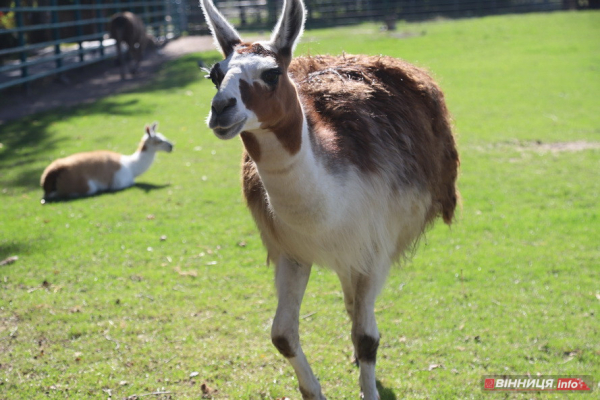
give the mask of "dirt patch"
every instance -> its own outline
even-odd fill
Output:
[[[520,151],[550,152],[554,153],[565,152],[575,152],[593,149],[600,149],[600,142],[575,141],[569,142],[542,143],[544,142],[536,142],[521,144],[516,148]]]
[[[4,91],[0,97],[0,124],[36,113],[53,109],[59,107],[68,107],[93,102],[103,97],[134,89],[149,82],[165,62],[190,53],[210,50],[214,49],[213,39],[209,36],[187,36],[168,42],[162,49],[145,57],[136,75],[125,80],[120,79],[119,68],[115,64],[114,60],[108,60],[86,67],[63,74],[58,78],[54,77],[46,81],[42,80],[31,82],[28,93],[20,88],[14,88]]]
[[[423,31],[421,32],[405,31],[401,31],[403,32],[398,32],[390,33],[389,36],[393,38],[400,39],[406,39],[421,36],[425,36],[427,32]]]
[[[576,152],[590,150],[600,149],[600,142],[578,141],[560,142],[546,143],[539,141],[518,141],[514,141],[495,143],[483,146],[472,146],[471,149],[483,152],[488,152],[492,150],[515,150],[523,154],[530,153],[536,153],[541,154],[550,153],[555,154],[565,152]]]

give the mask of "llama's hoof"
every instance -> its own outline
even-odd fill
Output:
[[[370,394],[366,396],[364,392],[361,390],[359,397],[364,400],[380,400],[380,396],[377,390],[374,391],[374,393],[370,393]]]

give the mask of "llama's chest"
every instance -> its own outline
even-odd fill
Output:
[[[266,221],[262,216],[254,215],[270,253],[276,254],[283,253],[304,263],[324,265],[339,271],[350,269],[366,273],[375,264],[388,265],[404,252],[423,231],[427,212],[430,204],[429,195],[414,189],[393,189],[381,182],[367,183],[355,178],[342,185],[329,184],[326,190],[311,189],[311,195],[303,198],[289,198],[271,193],[266,193],[265,207],[267,207],[269,217]]]
[[[118,190],[126,188],[134,184],[134,177],[132,173],[130,168],[124,165],[121,165],[120,169],[115,173],[112,180],[111,185],[109,189],[114,190]]]

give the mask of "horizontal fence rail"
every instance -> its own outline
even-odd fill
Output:
[[[115,41],[109,38],[108,29],[111,16],[116,12],[130,11],[140,16],[144,22],[148,31],[160,41],[180,36],[187,24],[185,13],[186,0],[115,1],[85,0],[0,0],[0,90],[98,62],[115,56]]]
[[[307,11],[306,29],[343,25],[348,25],[368,21],[380,21],[393,30],[395,22],[399,20],[412,21],[429,19],[438,17],[459,18],[512,13],[544,12],[568,9],[600,8],[600,0],[305,0]],[[255,30],[272,29],[275,24],[284,0],[213,0],[218,8],[238,29]],[[189,1],[187,8],[187,31],[192,34],[207,34],[209,31],[197,1]]]

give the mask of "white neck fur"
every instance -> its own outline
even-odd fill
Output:
[[[316,158],[311,146],[306,120],[302,128],[302,139],[300,149],[296,154],[290,156],[273,133],[265,131],[255,133],[261,149],[261,156],[257,166],[259,174],[267,191],[271,207],[280,220],[292,227],[311,230],[333,221],[327,220],[339,214],[334,211],[335,198],[330,195],[336,192],[339,185]]]
[[[132,173],[134,178],[142,174],[147,171],[152,164],[154,160],[156,152],[148,150],[140,151],[142,150],[138,150],[131,155],[122,157],[122,163],[124,167],[129,168]]]

